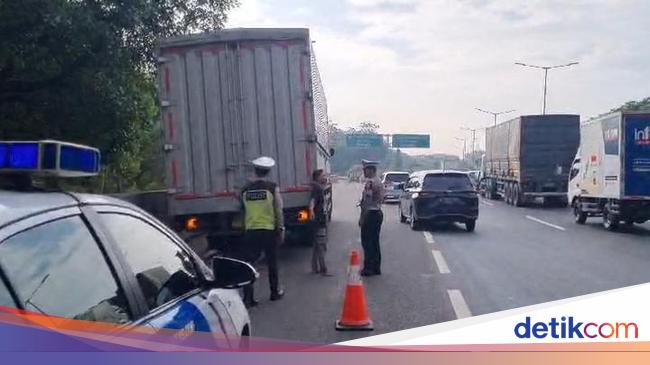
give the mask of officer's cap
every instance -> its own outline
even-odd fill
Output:
[[[271,169],[274,165],[275,167],[275,161],[273,158],[266,156],[261,156],[251,161],[251,163],[254,167],[262,169]]]
[[[362,161],[362,165],[364,168],[369,167],[375,167],[379,165],[379,161],[374,161],[363,159]]]

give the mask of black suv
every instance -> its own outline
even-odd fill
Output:
[[[465,224],[467,231],[474,231],[478,215],[478,195],[467,173],[456,171],[437,171],[419,171],[412,174],[404,187],[405,192],[401,196],[398,212],[401,222],[409,222],[413,230],[418,229],[422,222],[457,222]]]

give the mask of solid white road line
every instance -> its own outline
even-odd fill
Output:
[[[435,261],[439,271],[442,274],[446,274],[450,273],[450,271],[447,264],[445,259],[441,252],[437,250],[432,250],[433,257]]]
[[[427,243],[434,244],[435,242],[433,236],[430,232],[426,231],[423,231],[423,234]]]
[[[448,289],[447,291],[453,308],[458,319],[465,318],[473,316],[472,315],[463,296],[461,291],[456,289]]]
[[[528,219],[545,225],[562,231],[566,231],[567,230],[563,227],[553,224],[537,218],[527,215],[526,218]]]

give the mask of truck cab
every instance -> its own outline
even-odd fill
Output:
[[[580,182],[581,178],[579,175],[581,174],[582,166],[580,155],[580,151],[579,149],[572,163],[569,175],[567,196],[567,200],[572,206],[575,200],[580,194]]]

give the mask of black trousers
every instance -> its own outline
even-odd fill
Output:
[[[278,234],[275,230],[249,230],[245,232],[244,241],[244,254],[247,258],[243,259],[251,264],[259,258],[261,252],[264,252],[267,263],[268,269],[269,282],[271,293],[277,292],[279,284],[277,258]],[[253,295],[253,287],[250,285],[244,288],[244,299],[252,299]]]
[[[364,271],[380,273],[381,260],[380,241],[380,233],[383,220],[383,213],[379,210],[371,210],[366,213],[365,219],[361,223],[361,241],[364,252]]]

